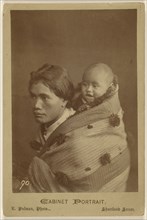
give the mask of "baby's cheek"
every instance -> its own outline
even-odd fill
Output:
[[[85,89],[85,87],[83,86],[81,86],[81,91],[84,91]]]
[[[104,89],[98,89],[94,91],[94,94],[95,98],[98,98],[105,94],[106,90]]]
[[[95,91],[94,94],[94,98],[99,98],[101,95],[102,94],[98,91]]]
[[[82,95],[85,95],[86,91],[86,88],[81,88],[81,91]]]

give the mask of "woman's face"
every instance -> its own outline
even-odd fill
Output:
[[[33,111],[36,121],[42,124],[43,123],[53,123],[62,115],[65,108],[66,102],[65,100],[55,95],[55,93],[48,87],[41,82],[40,81],[36,83],[35,83],[31,86],[30,93],[32,98],[33,110]]]

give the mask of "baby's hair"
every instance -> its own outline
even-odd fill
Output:
[[[92,69],[97,68],[95,67],[102,68],[100,69],[107,71],[105,72],[109,72],[113,73],[112,69],[106,64],[102,63],[94,63],[90,65],[86,68],[85,72],[88,72]]]
[[[93,70],[94,69],[98,69],[99,71],[99,73],[101,73],[105,74],[106,78],[106,81],[107,79],[109,83],[113,83],[114,85],[118,84],[118,80],[117,76],[113,73],[112,69],[106,64],[102,63],[94,63],[87,67],[87,69],[85,70],[82,78],[84,79],[85,74],[86,74]]]

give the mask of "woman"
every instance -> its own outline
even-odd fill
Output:
[[[72,98],[74,92],[74,88],[72,83],[66,70],[66,69],[56,65],[45,64],[40,68],[36,71],[32,72],[31,75],[29,85],[29,90],[32,101],[33,112],[36,120],[40,125],[40,128],[35,141],[31,141],[31,147],[35,149],[38,152],[40,152],[44,145],[46,141],[54,130],[69,117],[76,112],[70,107],[70,102]],[[25,190],[25,183],[29,183],[24,176],[22,179],[23,174],[18,176],[14,175],[13,180],[13,192],[21,192]],[[19,169],[17,166],[17,170]],[[20,170],[22,170],[21,168],[20,166]],[[12,170],[15,171],[16,169]]]
[[[31,73],[31,78],[29,84],[29,89],[30,95],[32,99],[33,111],[36,121],[41,125],[39,135],[36,142],[32,142],[32,147],[36,149],[40,146],[40,151],[46,141],[54,130],[69,117],[76,112],[70,107],[70,102],[72,99],[74,92],[74,88],[72,83],[69,78],[67,71],[63,67],[53,65],[45,64],[40,68],[36,71]]]
[[[117,191],[125,191],[125,187],[129,172],[129,155],[126,143],[126,136],[122,134],[122,127],[118,127],[113,133],[113,137],[117,136],[118,141],[125,143],[125,146],[111,147],[107,147],[99,146],[99,140],[103,145],[103,135],[100,134],[99,123],[103,124],[105,129],[108,125],[108,119],[109,115],[103,112],[99,113],[98,108],[102,109],[111,105],[108,100],[104,100],[103,106],[95,106],[90,109],[76,113],[69,105],[73,95],[73,87],[65,70],[59,66],[45,65],[37,71],[32,73],[29,88],[29,90],[33,100],[33,105],[34,115],[36,119],[41,125],[40,133],[36,141],[32,146],[38,150],[38,156],[34,157],[30,165],[28,173],[28,180],[22,183],[23,186],[19,188],[21,192],[80,192]]]

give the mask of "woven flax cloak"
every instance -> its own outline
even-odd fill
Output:
[[[90,109],[82,112],[73,116],[67,120],[56,129],[50,137],[39,156],[34,158],[29,168],[29,178],[30,182],[29,189],[30,192],[101,192],[105,191],[109,192],[116,191],[125,191],[126,183],[128,178],[130,166],[130,161],[129,152],[126,139],[126,135],[122,118],[123,118],[123,112],[119,102],[118,93],[115,93],[113,96],[106,100],[101,104]],[[120,121],[119,125],[113,127],[110,121],[111,115],[116,115],[119,117]]]

